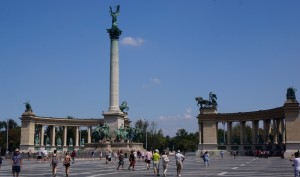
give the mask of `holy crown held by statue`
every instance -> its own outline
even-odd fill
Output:
[[[195,99],[197,102],[197,106],[201,107],[199,108],[208,107],[215,107],[215,109],[218,105],[217,102],[217,98],[216,94],[215,94],[212,92],[210,92],[209,95],[209,100],[206,100],[201,97],[196,97]]]

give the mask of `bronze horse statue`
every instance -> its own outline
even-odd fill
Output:
[[[215,94],[211,92],[209,94],[209,100],[206,100],[201,97],[196,97],[195,99],[197,102],[197,106],[201,105],[200,106],[200,108],[205,107],[217,107],[218,105],[216,99],[217,101],[217,97],[216,94]]]

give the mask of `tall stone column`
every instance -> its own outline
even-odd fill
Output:
[[[110,52],[110,97],[109,104],[110,102],[109,108],[109,112],[118,112],[120,111],[119,106],[119,48],[118,44],[119,40],[119,36],[121,35],[122,31],[117,28],[113,28],[107,30],[110,36],[111,41]]]
[[[119,129],[121,126],[125,126],[124,123],[124,119],[125,115],[121,110],[120,112],[119,103],[119,45],[118,47],[119,37],[122,32],[116,25],[116,23],[115,22],[111,28],[112,29],[106,29],[109,34],[111,43],[110,48],[110,88],[109,107],[108,112],[104,113],[103,112],[104,118],[104,123],[108,125],[110,130],[112,139],[116,138],[113,132],[115,129]]]
[[[86,136],[88,136],[87,139],[87,143],[91,143],[91,127],[89,126],[87,131],[88,135]]]
[[[227,144],[230,145],[231,143],[231,138],[232,126],[232,122],[227,122]]]

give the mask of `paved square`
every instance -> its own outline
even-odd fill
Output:
[[[182,176],[195,177],[203,176],[204,177],[210,176],[245,177],[289,177],[293,176],[293,172],[292,163],[286,159],[281,159],[278,157],[267,158],[247,157],[237,157],[237,159],[233,159],[232,157],[225,157],[222,159],[218,157],[212,159],[211,157],[210,166],[206,168],[201,158],[193,156],[186,156],[186,160],[184,162],[184,166]],[[93,159],[76,159],[75,164],[71,164],[70,173],[70,177],[99,177],[103,176],[114,177],[146,177],[153,176],[153,169],[147,170],[144,162],[137,162],[136,169],[135,171],[127,171],[129,164],[128,159],[125,159],[124,168],[127,170],[116,170],[117,166],[117,163],[113,162],[109,164],[105,164],[105,160]],[[25,159],[23,168],[20,176],[37,177],[50,177],[52,176],[49,162],[44,163],[36,162],[33,160],[28,162]],[[5,161],[1,168],[0,175],[2,177],[12,176],[11,171],[10,161]],[[167,176],[176,176],[176,169],[174,156],[169,156],[170,164],[168,169]],[[58,166],[57,177],[65,177],[63,164],[61,162]]]

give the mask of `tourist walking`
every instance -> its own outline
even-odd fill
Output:
[[[30,149],[27,153],[27,158],[29,162],[31,155],[31,151]]]
[[[237,153],[234,149],[233,151],[233,156],[235,160],[236,158]]]
[[[54,151],[51,158],[50,166],[52,167],[52,171],[53,177],[56,177],[56,172],[58,161],[58,159],[57,150],[54,150]]]
[[[181,172],[183,167],[183,162],[185,158],[180,152],[180,151],[179,149],[175,155],[176,164],[177,168],[177,176],[181,176]]]
[[[37,158],[36,161],[40,161],[41,163],[42,159],[42,153],[40,149],[37,154]]]
[[[290,159],[290,161],[293,161],[294,172],[294,176],[297,177],[299,177],[300,175],[300,162],[299,151],[294,153],[294,158]]]
[[[93,151],[95,150],[92,150],[91,155],[92,159],[94,159],[95,152]],[[101,160],[101,159],[100,158],[100,160]]]
[[[74,149],[71,154],[72,164],[76,163],[75,162],[76,155],[76,151]]]
[[[21,156],[19,152],[19,151],[18,147],[16,150],[15,148],[15,151],[12,157],[12,162],[11,160],[12,168],[12,173],[13,177],[19,177],[19,174],[21,170],[22,166],[22,160]]]
[[[69,152],[66,152],[66,156],[65,156],[63,164],[64,164],[65,168],[65,172],[67,177],[69,176],[70,165],[71,161],[71,157],[69,156]]]
[[[102,150],[100,150],[99,154],[100,152],[99,156],[100,160],[102,160],[103,154]]]
[[[120,152],[118,156],[119,160],[117,170],[119,170],[119,167],[122,166],[122,170],[124,170],[124,155],[122,150],[120,150]]]
[[[209,156],[209,155],[207,151],[204,153],[203,159],[206,167],[210,166],[209,165],[209,159],[210,161]]]
[[[159,176],[159,166],[160,158],[159,151],[160,150],[156,149],[154,155],[153,153],[153,157],[151,158],[153,158],[153,162],[154,176]]]
[[[150,168],[150,164],[152,157],[152,153],[148,150],[145,154],[145,160],[147,168],[148,171]]]
[[[129,160],[130,164],[128,168],[129,171],[132,166],[132,170],[135,170],[136,156],[135,158],[134,152],[132,149],[131,152],[129,156]]]
[[[224,153],[222,150],[220,153],[222,159],[223,159]]]
[[[161,156],[162,160],[163,172],[163,176],[166,177],[166,174],[168,166],[169,159],[166,152],[163,152],[163,155]]]
[[[110,151],[106,151],[106,164],[108,164],[111,160],[111,152]]]

